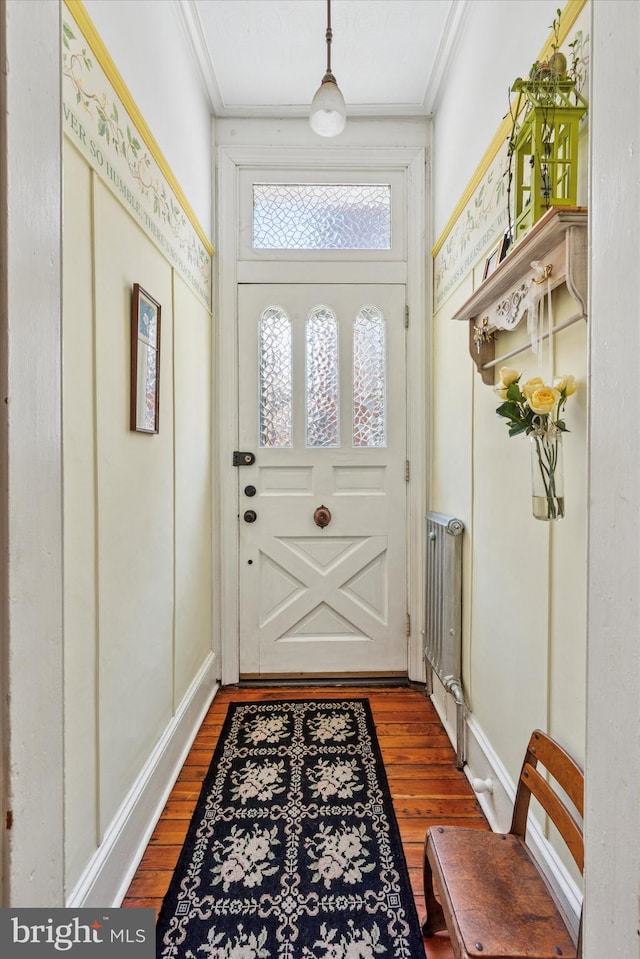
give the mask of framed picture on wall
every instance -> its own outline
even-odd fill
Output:
[[[130,430],[154,434],[159,433],[159,398],[161,305],[136,282],[132,291],[131,325],[131,385],[130,408]]]
[[[486,260],[483,275],[483,280],[487,278],[494,272],[496,268],[506,255],[509,245],[509,236],[505,234],[495,248],[490,253]]]

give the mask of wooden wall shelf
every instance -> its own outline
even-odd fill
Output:
[[[514,330],[526,315],[526,300],[530,286],[540,277],[540,271],[531,265],[535,262],[540,263],[545,271],[544,287],[547,291],[547,276],[552,290],[564,282],[578,304],[580,314],[586,318],[587,292],[587,209],[582,207],[560,207],[550,209],[508,253],[506,257],[454,315],[452,319],[467,321],[469,325],[469,350],[484,383],[494,385],[494,368],[486,365],[495,359],[495,332]]]

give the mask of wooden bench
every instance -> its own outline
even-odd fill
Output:
[[[519,779],[510,832],[505,835],[470,828],[432,827],[426,833],[424,861],[424,885],[427,916],[421,930],[427,938],[444,929],[448,929],[455,959],[581,959],[580,936],[577,942],[526,843],[527,817],[531,795],[539,801],[565,841],[581,873],[583,869],[583,834],[578,821],[583,817],[583,773],[568,754],[553,740],[537,729],[531,736]],[[538,763],[543,765],[564,793],[559,795],[554,785],[537,770]]]

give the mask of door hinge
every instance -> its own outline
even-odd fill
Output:
[[[410,613],[407,612],[406,617],[406,637],[409,638],[411,634],[411,617]]]
[[[408,483],[410,479],[410,461],[407,459],[405,462],[405,482]]]
[[[409,329],[409,306],[405,304],[405,321],[404,323],[405,329]]]

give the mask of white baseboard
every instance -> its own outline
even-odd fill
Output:
[[[155,826],[218,686],[216,678],[216,657],[212,652],[198,672],[177,711],[107,830],[101,843],[66,901],[67,907],[116,907],[120,905],[145,850]]]
[[[515,797],[516,787],[492,745],[472,713],[467,712],[465,723],[467,761],[464,771],[471,784],[475,780],[490,781],[491,791],[476,792],[476,796],[493,832],[507,832],[510,827]],[[577,934],[582,903],[582,892],[546,837],[538,821],[530,815],[527,830],[527,842],[552,889],[569,923]],[[455,705],[452,697],[434,676],[432,701],[450,739],[455,746]]]
[[[503,833],[508,831],[510,827],[515,799],[515,785],[497,754],[472,713],[467,713],[466,722],[467,764],[464,771],[473,787],[473,779],[491,782],[492,792],[476,792],[476,797],[493,831]]]
[[[431,701],[439,717],[452,744],[455,749],[456,743],[456,732],[454,706],[454,700],[452,695],[448,694],[446,690],[434,672],[432,676],[433,691],[431,697]]]

